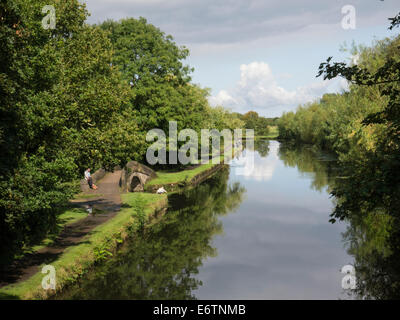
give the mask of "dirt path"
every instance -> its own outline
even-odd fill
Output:
[[[96,227],[114,217],[121,208],[121,200],[119,186],[119,182],[121,171],[114,171],[116,172],[106,174],[103,179],[96,183],[99,189],[86,192],[90,194],[99,195],[90,199],[72,200],[71,203],[87,208],[91,205],[94,211],[101,210],[101,213],[97,213],[93,216],[91,215],[70,225],[66,226],[59,236],[51,246],[43,248],[35,253],[29,254],[23,258],[6,267],[5,270],[1,270],[0,279],[0,287],[26,280],[39,271],[39,267],[44,263],[49,264],[62,254],[66,248],[80,243],[87,234]]]

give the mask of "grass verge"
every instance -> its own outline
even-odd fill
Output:
[[[75,195],[73,199],[76,200],[86,199],[90,199],[104,196],[104,194],[98,193],[93,194],[89,194],[81,192],[81,193]]]
[[[56,290],[43,290],[41,283],[45,275],[40,272],[41,266],[36,274],[26,281],[0,288],[0,299],[45,299],[73,283],[90,270],[93,265],[102,260],[109,258],[126,238],[148,222],[154,213],[167,205],[167,196],[150,193],[128,193],[122,194],[123,208],[115,217],[94,229],[77,245],[67,248],[56,260],[49,263],[56,269]],[[215,164],[211,163],[203,164],[193,169],[176,172],[157,172],[158,177],[146,184],[150,189],[155,186],[176,184],[177,187],[189,184],[197,178],[214,172],[219,164]],[[81,209],[71,209],[60,216],[61,221],[71,223],[87,216],[87,212]],[[33,248],[37,250],[52,243],[51,239],[46,239],[41,245]],[[80,194],[74,198],[90,198],[90,195]],[[224,155],[220,155],[220,162],[223,162]],[[82,210],[78,215],[76,210]]]
[[[203,164],[193,169],[176,172],[157,171],[157,178],[151,180],[145,185],[151,186],[158,185],[173,184],[177,184],[187,180],[189,181],[197,175],[209,169],[215,165],[211,163]]]
[[[65,227],[82,219],[86,218],[88,213],[83,209],[79,208],[67,207],[64,212],[57,217],[57,224],[52,232],[49,233],[46,238],[42,240],[39,244],[31,246],[24,247],[19,253],[14,255],[12,259],[14,260],[18,260],[24,257],[25,255],[33,253],[47,246],[52,245],[59,234]]]
[[[41,267],[34,276],[25,281],[7,286],[0,289],[0,299],[45,299],[77,280],[88,271],[94,264],[111,256],[122,242],[130,235],[136,231],[144,224],[149,221],[151,215],[159,209],[163,208],[167,203],[167,197],[163,195],[140,193],[122,194],[123,207],[119,213],[113,218],[94,229],[77,245],[69,247],[54,261],[50,263],[56,270],[56,290],[44,290],[41,285],[42,279],[46,276],[40,272]]]
[[[266,139],[275,139],[279,137],[279,131],[277,126],[270,126],[269,129],[269,133],[267,135],[263,135],[255,136],[255,140]]]
[[[211,175],[216,171],[216,167],[224,163],[225,157],[223,154],[219,156],[219,163],[212,163],[212,159],[207,163],[201,164],[197,167],[192,169],[185,170],[177,172],[157,171],[157,177],[151,180],[145,184],[145,191],[150,192],[155,192],[158,188],[163,187],[169,192],[175,191],[181,188],[189,186],[195,182],[198,177],[207,177]],[[230,152],[238,152],[235,148]]]
[[[52,245],[62,229],[65,227],[87,217],[88,213],[84,209],[80,208],[68,208],[65,212],[58,216],[57,232],[51,234],[38,245],[32,247],[24,250],[24,253],[31,253],[39,250],[47,246]]]

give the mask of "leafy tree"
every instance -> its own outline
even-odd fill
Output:
[[[269,126],[271,123],[269,119],[264,117],[259,116],[257,112],[253,111],[250,111],[246,113],[240,118],[245,122],[245,128],[248,129],[252,129],[255,131],[255,135],[264,136],[262,135],[267,135],[269,132]]]
[[[88,26],[84,23],[87,13],[84,6],[77,1],[32,1],[7,0],[1,4],[0,36],[2,43],[0,53],[2,61],[0,69],[1,97],[0,112],[1,116],[0,131],[1,156],[0,163],[2,171],[0,178],[0,234],[1,250],[11,250],[40,239],[55,222],[59,210],[75,191],[72,181],[81,176],[84,168],[90,166],[112,168],[144,153],[143,136],[139,133],[136,119],[130,111],[130,89],[117,69],[111,65],[113,50],[106,32],[97,27]],[[41,9],[46,4],[55,5],[57,17],[56,29],[44,30],[41,24],[43,16]]]
[[[384,124],[383,134],[378,137],[375,148],[364,150],[358,154],[352,153],[351,156],[343,159],[352,170],[348,174],[351,179],[352,183],[333,191],[333,195],[346,200],[342,201],[335,209],[333,217],[342,219],[354,212],[356,208],[370,211],[382,207],[388,208],[388,215],[398,216],[400,181],[397,173],[400,169],[400,86],[400,61],[399,48],[400,38],[398,37],[386,44],[383,53],[384,60],[376,65],[364,65],[366,64],[348,66],[343,63],[331,63],[331,58],[320,65],[319,75],[323,75],[325,79],[331,79],[337,76],[341,76],[358,86],[374,87],[387,101],[382,110],[369,115],[361,122],[364,126]],[[398,14],[391,22],[390,30],[399,25]],[[355,185],[362,186],[362,188],[355,188]]]
[[[55,68],[58,57],[50,43],[58,41],[62,34],[42,29],[40,15],[43,2],[37,1],[7,1],[1,3],[1,28],[2,50],[1,54],[2,64],[0,77],[2,95],[0,108],[1,120],[0,132],[2,132],[1,147],[1,162],[2,174],[0,178],[0,213],[1,249],[5,248],[12,249],[14,245],[22,246],[24,242],[32,240],[54,220],[56,207],[66,200],[72,191],[65,183],[71,179],[76,168],[72,158],[51,146],[48,138],[51,134],[49,129],[57,126],[51,118],[52,111],[45,107],[53,100],[50,93],[58,75]],[[65,7],[60,3],[59,23],[64,32],[84,15],[84,9],[77,2]],[[74,19],[66,21],[62,9],[75,11]],[[77,30],[71,27],[71,32]]]
[[[145,134],[149,129],[160,128],[168,132],[168,121],[174,120],[178,122],[178,129],[191,128],[197,131],[206,127],[210,111],[207,100],[208,91],[190,83],[190,68],[182,63],[189,53],[185,47],[179,48],[171,38],[143,19],[126,19],[119,22],[108,21],[98,26],[91,26],[84,23],[88,14],[84,5],[77,0],[64,1],[56,0],[4,0],[0,5],[0,144],[1,157],[0,162],[0,251],[18,249],[41,239],[56,221],[59,210],[76,191],[75,183],[87,167],[112,169],[117,165],[123,166],[129,159],[143,160],[146,150]],[[53,5],[56,10],[56,29],[46,29],[42,27],[43,5]]]
[[[178,130],[185,128],[191,128],[197,131],[203,127],[203,116],[207,103],[206,97],[209,93],[190,83],[190,72],[194,70],[183,64],[183,60],[188,56],[189,52],[185,47],[178,47],[173,40],[172,36],[166,35],[156,27],[150,24],[143,18],[138,19],[128,18],[118,22],[108,21],[101,24],[101,28],[110,32],[109,37],[113,45],[115,52],[112,62],[122,73],[124,78],[130,85],[132,90],[131,101],[134,112],[138,114],[138,124],[141,130],[147,131],[154,128],[158,128],[168,132],[168,121],[178,121]]]
[[[206,116],[206,128],[211,129],[216,129],[220,131],[224,129],[231,129],[229,130],[241,129],[244,127],[244,123],[239,116],[233,113],[221,106],[211,107],[208,106]]]

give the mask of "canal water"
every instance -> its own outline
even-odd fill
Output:
[[[169,196],[169,206],[167,212],[153,224],[131,240],[110,260],[97,267],[78,283],[56,298],[65,299],[344,299],[348,296],[343,289],[341,268],[353,262],[345,249],[342,234],[347,230],[344,222],[329,223],[329,216],[334,206],[334,200],[329,195],[329,188],[338,173],[335,160],[329,155],[317,152],[306,146],[295,147],[274,141],[256,141],[254,150],[247,150],[232,161],[230,165],[193,189]]]

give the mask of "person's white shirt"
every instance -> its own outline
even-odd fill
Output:
[[[85,177],[85,180],[89,180],[90,176],[91,176],[90,171],[86,170],[84,173]]]

